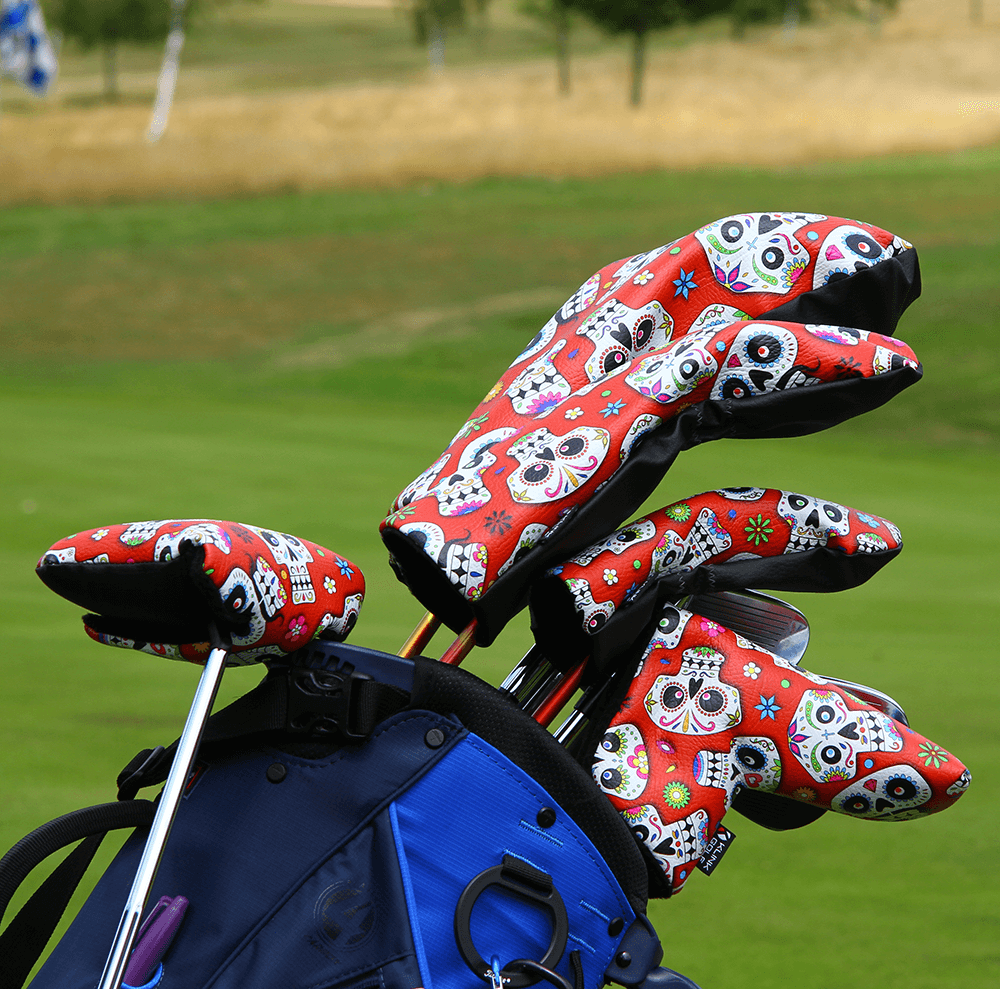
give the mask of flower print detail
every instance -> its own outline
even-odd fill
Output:
[[[493,535],[502,535],[511,528],[513,521],[513,516],[502,510],[498,510],[489,514],[484,521],[484,527],[488,529]]]
[[[398,521],[402,521],[406,517],[415,513],[416,507],[408,506],[390,513],[385,519],[385,523],[391,525]]]
[[[935,769],[940,768],[941,765],[949,761],[949,756],[946,750],[934,743],[929,741],[920,744],[918,758],[922,760],[925,767],[933,765]]]
[[[806,802],[812,802],[816,800],[817,796],[817,792],[810,787],[802,786],[795,789],[791,792],[791,796],[795,799]]]
[[[689,292],[698,288],[698,286],[694,281],[694,274],[693,269],[689,272],[685,272],[683,268],[679,268],[680,277],[672,281],[676,288],[674,298],[682,294],[686,301],[689,297]]]
[[[354,571],[348,562],[336,556],[335,561],[342,575],[350,578],[354,576]]]
[[[636,774],[643,779],[648,779],[649,773],[649,766],[648,757],[645,746],[639,746],[632,755],[628,756],[626,760],[628,766],[636,771]]]
[[[336,593],[336,581],[330,576],[328,575],[324,577],[323,585],[328,594],[332,595]]]
[[[469,514],[482,508],[485,503],[482,499],[470,499],[461,505],[451,510],[451,516],[459,516]]]
[[[582,408],[577,407],[567,410],[564,414],[564,419],[573,420],[584,414]]]
[[[768,542],[768,536],[775,531],[771,527],[771,518],[763,519],[762,514],[759,513],[755,520],[752,516],[748,520],[748,524],[744,530],[747,534],[747,542],[751,542],[758,546],[760,545],[761,541]]]
[[[663,794],[664,802],[673,809],[682,809],[690,802],[690,790],[685,784],[678,782],[667,785],[664,789]]]
[[[706,618],[702,618],[700,624],[701,630],[707,633],[711,637],[715,637],[723,631],[723,627],[716,622]]]
[[[881,520],[866,513],[858,511],[856,513],[858,518],[864,523],[870,527],[875,528],[879,527]]]
[[[307,623],[304,617],[300,615],[293,619],[289,624],[288,630],[285,634],[284,638],[291,641],[297,639],[305,632]]]
[[[478,431],[489,418],[489,414],[487,413],[480,416],[468,420],[458,433],[454,439],[458,439],[467,437],[474,431]]]
[[[108,533],[109,529],[105,528],[101,528],[94,531],[91,535],[91,540],[98,541],[104,538]]]
[[[760,703],[754,707],[760,712],[760,720],[770,719],[776,721],[776,713],[782,709],[776,702],[776,695],[767,698],[763,695],[760,695]]]
[[[551,392],[547,393],[540,393],[534,397],[524,414],[530,416],[537,416],[549,411],[561,402],[565,396],[557,392]]]
[[[645,269],[633,278],[633,284],[640,286],[645,286],[650,281],[654,279],[655,275],[649,269]]]
[[[603,573],[603,579],[609,586],[617,583],[619,579],[615,569],[605,569]]]
[[[672,520],[678,522],[685,522],[691,517],[691,509],[689,505],[685,503],[678,503],[667,507],[664,511],[666,516]]]
[[[746,663],[743,668],[743,675],[749,679],[756,680],[761,672],[761,668],[752,662]]]
[[[618,416],[620,412],[627,404],[622,400],[617,400],[614,402],[609,402],[605,408],[600,410],[601,415],[605,418],[607,418],[612,415]]]

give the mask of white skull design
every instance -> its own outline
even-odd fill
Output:
[[[718,369],[716,360],[703,345],[708,343],[712,335],[711,331],[703,334],[689,335],[665,350],[652,353],[638,361],[625,377],[626,383],[640,394],[662,403],[671,402],[692,391],[704,380],[715,374]]]
[[[857,346],[859,342],[868,340],[869,331],[850,327],[820,324],[804,324],[805,329],[812,335],[827,342],[849,346]]]
[[[155,521],[135,522],[129,524],[119,537],[120,542],[129,546],[136,546],[151,539],[156,533],[159,528],[171,520],[159,520]]]
[[[602,302],[609,298],[638,273],[666,251],[672,244],[667,244],[644,253],[639,254],[623,260],[622,264],[614,271],[612,283],[604,291],[600,300]]]
[[[539,504],[561,499],[585,484],[601,465],[608,451],[610,436],[608,431],[598,427],[581,426],[562,436],[556,436],[543,427],[523,436],[508,448],[507,454],[517,459],[520,465],[507,479],[508,488],[515,502]]]
[[[790,540],[784,551],[788,553],[799,552],[821,546],[825,546],[833,535],[846,536],[850,530],[849,509],[838,504],[795,493],[782,491],[777,505],[778,513],[791,528]]]
[[[510,363],[511,368],[530,357],[535,355],[551,342],[559,326],[559,322],[556,316],[552,316],[529,342],[522,352]]]
[[[631,453],[632,449],[638,440],[647,433],[656,429],[663,421],[661,417],[644,413],[636,417],[623,439],[619,452],[620,460],[625,461]]]
[[[554,368],[553,357],[566,346],[566,340],[560,340],[547,352],[526,366],[516,377],[506,391],[515,412],[521,415],[537,415],[550,409],[556,405],[571,393],[572,389],[568,381]]]
[[[654,537],[656,533],[656,528],[654,523],[648,519],[642,519],[624,526],[607,538],[588,547],[577,556],[572,558],[571,562],[582,566],[586,566],[602,553],[609,551],[616,555],[620,555],[633,546],[646,541]]]
[[[213,545],[228,555],[231,550],[231,540],[227,533],[219,526],[209,523],[196,523],[176,532],[163,534],[157,540],[154,547],[154,560],[162,562],[176,558],[181,542],[188,542],[198,545]]]
[[[257,557],[253,578],[256,591],[263,615],[269,620],[288,603],[288,596],[278,576],[271,565],[262,557]]]
[[[839,693],[831,690],[811,689],[804,692],[788,727],[789,749],[810,775],[819,782],[853,779],[857,773],[857,755],[862,752],[883,751],[901,751],[903,741],[892,719],[878,711],[850,711]]]
[[[827,234],[818,252],[813,278],[813,288],[818,288],[831,282],[849,277],[856,273],[908,249],[911,245],[897,237],[885,248],[868,232],[855,225],[845,224],[835,228]]]
[[[589,381],[596,381],[630,361],[635,356],[666,346],[673,332],[673,320],[660,303],[654,300],[639,309],[633,309],[615,299],[611,299],[586,318],[576,331],[577,335],[585,336],[594,342],[595,349],[584,365]]]
[[[239,568],[232,569],[219,591],[220,597],[234,627],[230,629],[232,644],[237,647],[250,646],[259,641],[264,633],[266,624],[254,584],[249,574]]]
[[[720,304],[713,304],[706,307],[691,324],[688,332],[692,332],[709,329],[714,331],[733,322],[751,320],[751,315],[731,306]]]
[[[704,506],[700,511],[686,537],[682,539],[673,529],[667,529],[652,553],[651,575],[685,572],[691,570],[732,547],[732,536],[721,524],[714,510]]]
[[[642,805],[623,811],[622,816],[635,835],[649,847],[664,873],[674,883],[676,868],[699,860],[707,844],[708,814],[702,808],[675,822],[665,823],[654,805]],[[680,888],[686,876],[682,876],[681,882],[674,885],[675,890]]]
[[[696,781],[701,785],[725,789],[727,806],[737,785],[772,793],[780,784],[782,768],[778,748],[772,738],[748,736],[733,738],[728,752],[699,751],[693,763],[693,770]]]
[[[608,728],[596,752],[592,773],[599,786],[606,794],[625,800],[636,799],[645,789],[649,776],[649,767],[645,744],[638,727],[632,724],[623,724]]]
[[[908,765],[902,764],[877,771],[857,780],[837,794],[831,801],[831,809],[847,815],[866,819],[895,821],[912,819],[922,816],[920,807],[930,799],[932,790],[920,773]]]
[[[267,543],[275,562],[279,564],[302,564],[313,562],[312,554],[303,543],[294,536],[253,526],[248,524],[246,528],[254,532]]]
[[[735,215],[721,219],[696,231],[695,236],[704,249],[716,281],[734,293],[758,292],[787,295],[808,265],[810,257],[806,247],[792,236],[803,226],[825,219],[822,215],[771,212]]]
[[[693,614],[689,612],[671,605],[666,605],[663,610],[655,631],[643,655],[643,662],[639,664],[636,674],[642,671],[646,657],[654,650],[673,650],[678,646],[687,625]]]
[[[611,601],[597,602],[594,598],[588,581],[581,578],[570,578],[565,581],[567,587],[573,595],[575,611],[583,617],[583,629],[589,634],[594,634],[603,626],[615,611],[615,604]]]
[[[738,689],[721,681],[719,675],[726,657],[707,646],[684,650],[679,673],[671,676],[665,675],[657,677],[644,700],[646,710],[654,724],[664,730],[689,735],[706,735],[728,730],[740,723],[742,717],[740,693]]]
[[[63,549],[47,551],[39,562],[39,565],[72,562],[76,562],[76,546],[71,546]]]
[[[962,795],[968,788],[971,782],[971,772],[966,768],[955,782],[948,787],[946,792],[949,796],[958,797]]]
[[[451,454],[445,453],[408,485],[404,489],[393,503],[391,507],[392,511],[397,511],[420,499],[430,495],[438,475],[450,458]]]
[[[857,552],[862,553],[877,553],[887,551],[888,545],[885,539],[881,536],[875,533],[863,533],[858,536],[857,545]]]
[[[320,630],[321,637],[341,641],[346,638],[355,625],[359,614],[363,599],[363,595],[359,593],[348,596],[345,600],[343,611],[340,615],[325,614],[321,623]]]
[[[879,346],[875,351],[872,364],[873,371],[877,374],[882,374],[908,367],[915,369],[919,368],[919,362],[887,348]]]
[[[509,438],[517,432],[516,427],[503,427],[475,437],[464,447],[453,470],[443,474],[431,491],[438,500],[438,511],[441,516],[449,517],[463,515],[480,508],[491,500],[491,494],[482,480],[482,474],[495,463],[496,457],[491,451],[492,446]]]
[[[546,532],[548,527],[540,523],[529,523],[522,531],[514,551],[500,567],[498,571],[498,576],[503,574],[520,558],[529,550],[535,546]]]
[[[734,488],[716,489],[716,493],[728,500],[748,502],[760,500],[766,492],[766,489],[757,487],[732,487]]]
[[[794,371],[799,342],[791,330],[773,324],[753,323],[738,331],[725,357],[711,392],[712,399],[740,400],[773,391],[818,381]]]
[[[565,323],[577,316],[595,301],[600,287],[600,272],[596,272],[588,278],[564,304],[553,318],[559,323]]]
[[[477,542],[445,541],[443,530],[433,523],[420,521],[402,525],[399,530],[421,548],[423,552],[438,564],[450,582],[456,585],[465,597],[476,600],[482,592],[487,561],[487,549],[485,545]]]

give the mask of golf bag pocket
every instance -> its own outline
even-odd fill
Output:
[[[399,709],[367,730],[364,738],[312,741],[246,723],[243,733],[220,741],[211,721],[148,902],[179,895],[188,901],[182,924],[147,980],[161,989],[363,989],[464,989],[499,972],[505,986],[516,989],[539,980],[524,969],[541,964],[558,985],[590,989],[603,985],[625,943],[633,960],[626,984],[639,984],[663,954],[642,913],[646,903],[646,865],[628,829],[579,765],[539,726],[490,687],[464,671],[419,658],[413,665],[412,691],[400,691]],[[100,976],[148,831],[139,826],[122,848],[31,985],[33,989],[94,989]],[[335,643],[313,647],[371,663],[381,655]],[[268,685],[283,680],[273,671],[246,709],[261,710]],[[230,724],[239,701],[214,717]],[[6,963],[0,936],[0,969]]]

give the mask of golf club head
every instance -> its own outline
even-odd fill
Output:
[[[824,679],[846,690],[864,703],[879,710],[894,720],[908,727],[909,722],[905,713],[900,704],[887,694],[874,688],[851,681],[824,675]]]
[[[798,666],[809,644],[810,628],[807,620],[800,610],[778,598],[751,589],[690,595],[678,601],[678,606],[716,622],[765,648],[787,662]]]

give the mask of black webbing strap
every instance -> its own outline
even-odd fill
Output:
[[[348,741],[362,741],[383,721],[408,705],[411,696],[399,688],[356,674],[348,674],[337,671],[291,668],[272,672],[252,690],[209,718],[201,742],[202,748],[263,732],[279,731],[304,738],[327,739],[341,737]],[[146,750],[135,757],[118,777],[119,799],[132,799],[141,787],[160,784],[166,779],[176,748],[176,742],[161,751]]]
[[[14,894],[33,869],[50,855],[77,841],[79,845],[70,852],[28,900],[0,936],[0,989],[21,989],[35,963],[43,951],[94,856],[108,831],[150,825],[154,815],[154,804],[148,800],[108,803],[78,810],[43,825],[18,842],[0,861],[0,920]]]

